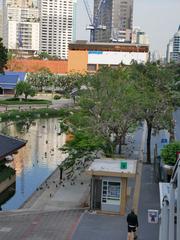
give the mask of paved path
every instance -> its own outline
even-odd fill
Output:
[[[148,165],[144,164],[143,167],[141,182],[141,188],[139,206],[138,212],[139,220],[139,236],[138,240],[158,240],[159,238],[159,225],[157,224],[149,224],[148,221],[148,209],[152,209],[159,210],[160,208],[159,191],[159,187],[158,183],[155,183],[154,178],[152,165]]]
[[[25,212],[5,213],[0,213],[0,240],[70,240],[75,227],[78,222],[82,212],[81,210],[72,210],[70,211],[66,211],[44,212],[39,211],[33,212]]]
[[[136,205],[137,203],[133,204],[133,199],[139,201],[138,208],[139,227],[138,234],[138,240],[158,240],[159,225],[153,225],[148,223],[147,218],[148,209],[159,209],[159,190],[158,185],[154,182],[152,165],[141,164],[140,177],[136,179],[137,183],[134,187],[134,181],[129,181],[127,185],[131,187],[131,193],[127,205],[126,213],[128,213],[133,205]],[[77,228],[73,235],[73,240],[127,240],[127,231],[126,216],[123,217],[119,216],[114,216],[85,213],[82,217],[80,223]],[[142,129],[138,130],[133,138],[132,136],[130,141],[131,147],[129,145],[129,154],[127,153],[130,158],[134,158],[137,153],[142,161],[142,152],[138,151],[143,149],[143,140],[141,143],[142,135]],[[133,193],[135,187],[135,190],[140,190],[140,195],[139,192],[135,198]]]

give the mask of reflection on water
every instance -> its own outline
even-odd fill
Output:
[[[61,163],[65,156],[59,149],[63,145],[65,141],[65,136],[58,134],[60,130],[59,127],[59,123],[58,119],[54,118],[52,119],[39,119],[35,121],[15,124],[6,123],[0,124],[0,132],[8,134],[11,136],[17,136],[28,141],[25,147],[18,151],[18,153],[14,155],[14,160],[10,164],[16,171],[16,192],[14,196],[2,206],[2,210],[18,209],[22,204],[36,189],[52,172],[57,166],[57,165]]]

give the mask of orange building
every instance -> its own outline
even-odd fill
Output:
[[[149,46],[147,45],[134,44],[122,43],[90,43],[83,41],[76,41],[78,42],[69,44],[68,65],[68,72],[81,72],[79,73],[88,72],[95,72],[102,66],[110,66],[115,67],[122,63],[127,65],[131,64],[133,60],[139,63],[146,63],[149,58]]]
[[[47,68],[53,73],[66,74],[68,70],[68,61],[66,60],[45,60],[27,59],[12,59],[14,60],[10,60],[7,65],[7,69],[10,71],[25,72],[36,72],[41,69],[43,68]]]

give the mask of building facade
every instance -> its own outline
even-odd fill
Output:
[[[94,0],[94,18],[95,28],[94,35],[95,33],[94,40],[96,42],[131,42],[131,37],[133,21],[133,0]],[[104,28],[100,30],[97,29],[101,27],[99,26],[104,26]]]
[[[133,29],[132,36],[132,43],[143,44],[149,45],[149,40],[148,35],[144,32],[138,27],[137,27]]]
[[[175,33],[173,37],[168,44],[167,47],[166,60],[168,63],[172,61],[172,62],[179,63],[180,63],[180,24],[178,29],[179,30]]]
[[[68,44],[72,41],[73,37],[73,13],[74,5],[76,1],[70,0],[41,0],[40,5],[40,17],[41,21],[40,28],[40,51],[42,52],[46,52],[52,56],[55,56],[62,59],[67,59],[68,55]]]
[[[87,72],[93,73],[97,71],[101,67],[106,66],[117,67],[121,64],[127,65],[131,64],[133,60],[139,63],[146,63],[149,59],[149,46],[147,45],[134,44],[122,43],[89,43],[80,41],[76,41],[78,42],[69,44],[68,70],[68,72],[78,72],[82,73]]]
[[[34,52],[39,51],[39,12],[38,8],[34,7],[33,4],[32,0],[20,1],[22,0],[4,0],[3,3],[3,42],[4,44],[7,48],[16,52]]]

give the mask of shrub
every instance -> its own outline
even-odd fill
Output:
[[[176,156],[177,158],[176,153],[179,152],[180,152],[180,141],[177,141],[173,142],[169,144],[168,144],[163,148],[161,152],[161,156],[163,160],[164,163],[170,165],[175,165],[176,161]]]
[[[54,100],[58,100],[62,98],[61,97],[60,95],[55,95],[54,98]]]

